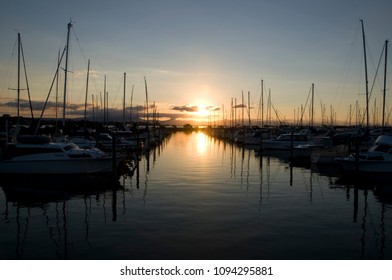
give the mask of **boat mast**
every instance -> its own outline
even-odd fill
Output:
[[[146,129],[147,133],[146,146],[146,150],[149,150],[150,139],[149,122],[149,113],[148,109],[149,105],[148,100],[148,93],[146,77],[144,77],[145,86],[146,102]]]
[[[126,96],[126,73],[124,73],[124,81],[123,96],[123,125],[125,130],[125,114],[126,116],[125,111],[126,111],[125,108],[126,107],[125,102],[126,98],[125,100]]]
[[[130,123],[132,123],[132,113],[133,99],[134,85],[132,85],[131,97],[130,110]]]
[[[95,121],[95,107],[94,96],[92,93],[92,119],[94,123]]]
[[[314,83],[312,83],[312,96],[311,111],[311,127],[313,127],[314,123]]]
[[[387,55],[388,45],[389,41],[387,39],[385,42],[385,57],[384,74],[384,82],[383,97],[382,120],[382,128],[386,127],[385,126],[385,106],[386,92],[386,88],[387,70]]]
[[[58,132],[58,99],[59,81],[59,76],[57,72],[56,77],[56,86],[55,103],[55,121],[56,135]],[[58,58],[57,65],[60,65],[60,49],[58,52]]]
[[[263,94],[264,96],[263,91],[263,80],[261,80],[261,127],[264,127],[264,99]]]
[[[248,91],[248,125],[250,129],[251,127],[251,113],[250,108],[251,110],[250,103],[250,91]]]
[[[88,91],[89,79],[90,63],[90,58],[88,61],[87,75],[86,84],[85,104],[84,115],[84,119],[85,125],[86,127],[87,113],[87,105]]]
[[[104,101],[103,105],[103,109],[104,119],[103,121],[105,126],[107,124],[107,120],[106,101],[107,100],[106,97],[106,73],[104,76],[104,94],[103,99],[104,97],[103,103]]]
[[[64,72],[65,70],[64,82],[64,86],[63,113],[63,127],[65,127],[66,109],[66,102],[67,84],[67,79],[68,67],[69,49],[70,31],[70,30],[72,26],[71,20],[67,25],[67,37],[66,50],[65,67]]]
[[[368,81],[367,62],[366,51],[366,47],[365,36],[363,20],[359,20],[361,21],[362,31],[363,42],[364,58],[365,74],[366,92],[366,127],[369,127],[369,98]]]
[[[20,114],[20,90],[21,92],[20,85],[20,56],[21,42],[20,33],[18,33],[18,61],[17,78],[17,116],[18,122],[19,124]]]
[[[242,119],[241,123],[243,129],[244,126],[244,107],[245,107],[244,103],[245,105],[244,100],[244,95],[242,90],[242,94],[241,109],[242,107],[241,111],[242,115]]]

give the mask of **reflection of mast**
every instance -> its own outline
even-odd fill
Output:
[[[86,229],[85,230],[85,239],[90,248],[92,248],[92,246],[88,238],[89,236],[89,212],[91,212],[91,198],[89,195],[89,206],[87,203],[86,196],[84,197],[85,209],[85,218],[84,220]]]
[[[261,204],[263,197],[263,157],[264,156],[260,155],[259,169],[260,179],[259,196],[260,197],[259,202],[259,212],[261,209]]]
[[[362,247],[361,253],[361,258],[364,258],[365,256],[365,245],[366,225],[367,210],[368,206],[367,201],[367,196],[368,192],[366,188],[364,191],[364,199],[365,197],[364,204],[364,216],[363,214],[361,229],[363,230],[361,239]]]
[[[248,149],[248,154],[247,169],[247,175],[246,180],[247,186],[247,190],[249,189],[249,185],[250,169],[250,160],[251,156],[250,155],[251,151],[252,150]]]
[[[113,190],[112,195],[112,221],[114,221],[114,223],[117,219],[117,191],[115,190]]]
[[[385,204],[383,201],[382,205],[381,216],[381,250],[381,259],[385,258],[384,257],[384,251],[386,247],[386,242],[385,225],[384,217],[385,213]]]
[[[246,147],[242,146],[241,151],[241,170],[240,174],[241,182],[241,188],[243,184],[243,174],[244,164],[245,152],[245,148]]]
[[[63,214],[63,221],[64,239],[64,259],[67,259],[68,257],[68,250],[67,245],[68,241],[67,226],[67,222],[66,207],[66,203],[67,202],[63,201],[63,208],[62,206]]]

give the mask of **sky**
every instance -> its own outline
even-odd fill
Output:
[[[93,95],[96,106],[101,105],[99,97],[103,95],[105,75],[110,108],[109,117],[122,117],[124,78],[126,72],[126,108],[146,105],[145,79],[147,81],[148,103],[155,106],[161,120],[173,123],[199,123],[207,121],[222,124],[232,116],[231,103],[248,107],[254,125],[260,114],[260,98],[263,90],[264,114],[269,100],[272,105],[272,119],[278,115],[282,122],[292,123],[298,121],[302,107],[304,121],[309,121],[310,90],[314,83],[314,120],[328,124],[332,115],[334,121],[346,124],[363,118],[365,106],[365,83],[362,38],[360,19],[364,22],[368,63],[369,89],[373,88],[369,100],[369,111],[373,121],[380,121],[384,72],[382,53],[385,41],[392,37],[392,2],[388,0],[328,0],[207,0],[146,0],[142,1],[130,0],[72,0],[64,1],[42,0],[3,0],[0,11],[0,115],[5,113],[16,114],[17,84],[17,33],[21,36],[30,92],[36,116],[40,115],[43,103],[49,94],[49,101],[43,117],[53,117],[56,93],[50,87],[56,71],[58,54],[66,45],[67,24],[72,21],[67,90],[67,117],[81,116],[84,112],[88,59],[90,64],[88,95],[90,117]],[[27,90],[21,90],[21,115],[29,117],[31,112],[26,108]],[[60,70],[58,99],[63,99],[64,70]],[[21,89],[27,88],[23,71]],[[387,89],[390,87],[391,74],[387,74]],[[387,112],[391,109],[387,90]],[[241,109],[236,109],[237,118],[242,115]]]

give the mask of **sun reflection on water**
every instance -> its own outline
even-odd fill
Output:
[[[200,154],[204,154],[206,152],[207,144],[207,138],[205,134],[201,132],[198,132],[197,137],[197,152]]]

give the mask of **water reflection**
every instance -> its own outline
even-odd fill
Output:
[[[19,182],[1,180],[0,205],[2,231],[0,235],[1,259],[251,259],[391,259],[392,241],[388,237],[392,222],[392,206],[390,181],[358,180],[337,175],[333,172],[323,172],[313,167],[288,162],[272,154],[258,156],[252,149],[236,146],[198,132],[190,134],[177,133],[161,145],[140,156],[133,173],[124,174],[118,181],[108,181],[104,178],[56,178],[41,180],[30,180]]]
[[[1,255],[2,258],[13,259],[44,259],[48,258],[63,259],[72,258],[73,254],[69,255],[69,235],[80,234],[79,240],[83,240],[87,248],[93,248],[89,238],[91,216],[93,216],[92,209],[93,200],[98,205],[102,205],[105,223],[108,210],[110,208],[112,222],[117,220],[117,191],[122,189],[121,185],[111,177],[101,176],[68,176],[61,176],[40,178],[33,176],[18,177],[2,177],[0,186],[4,194],[5,208],[2,214],[3,218],[1,222],[8,226],[16,223],[16,240],[12,243],[12,232],[0,235],[6,239],[5,255]],[[78,216],[70,215],[75,202],[78,206]],[[13,250],[7,251],[15,243],[15,254],[11,254]],[[76,223],[78,228],[74,228],[75,217],[80,220]],[[41,239],[45,235],[49,239]],[[38,229],[39,236],[35,235]]]
[[[197,152],[200,154],[204,154],[206,152],[207,144],[207,137],[206,135],[202,133],[198,133],[197,136]]]

